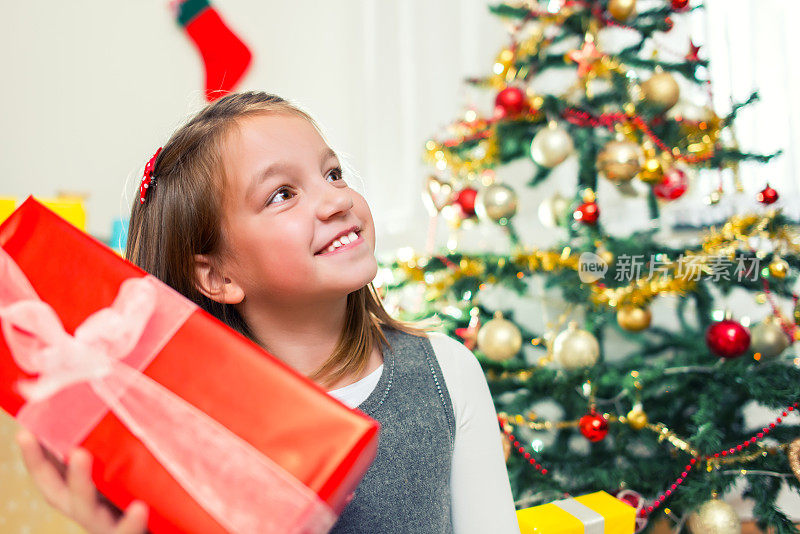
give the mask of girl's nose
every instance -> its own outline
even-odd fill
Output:
[[[327,184],[322,188],[322,197],[318,206],[318,212],[321,219],[325,219],[329,218],[337,213],[345,212],[352,208],[353,204],[353,200],[349,189]]]

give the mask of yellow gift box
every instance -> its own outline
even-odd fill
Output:
[[[521,534],[634,534],[636,510],[626,503],[602,491],[594,493],[557,501],[516,511]]]
[[[0,197],[0,223],[10,216],[15,209],[16,205],[16,200],[12,198]]]
[[[81,230],[86,232],[86,212],[83,197],[62,195],[52,199],[48,199],[36,198],[43,204]],[[14,210],[16,206],[16,199],[5,197],[0,197],[0,223],[6,219]]]
[[[54,199],[37,199],[43,204],[72,224],[84,232],[86,231],[86,212],[83,198],[79,197],[65,196],[60,196]]]

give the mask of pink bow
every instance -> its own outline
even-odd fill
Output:
[[[37,378],[18,382],[18,390],[27,401],[16,418],[62,458],[87,435],[109,408],[180,484],[221,526],[234,533],[258,533],[269,532],[315,534],[328,532],[337,518],[328,505],[291,474],[212,418],[140,372],[197,308],[152,276],[124,280],[112,305],[91,315],[69,336],[54,310],[40,299],[14,260],[0,246],[0,317],[3,336],[17,365],[28,374],[39,374]]]

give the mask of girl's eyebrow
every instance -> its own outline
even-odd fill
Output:
[[[287,172],[295,166],[291,163],[283,161],[278,161],[269,165],[263,170],[257,173],[253,176],[249,185],[246,191],[246,198],[250,198],[255,188],[265,181],[273,177]],[[329,147],[326,147],[321,154],[320,161],[320,165],[324,164],[327,160],[333,157],[338,158],[336,152]]]

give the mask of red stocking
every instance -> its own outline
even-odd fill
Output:
[[[201,54],[204,64],[206,77],[205,86],[205,96],[209,102],[221,97],[232,90],[244,75],[250,65],[252,54],[245,44],[232,32],[207,0],[185,0],[179,4],[177,14],[178,22],[183,26]]]

